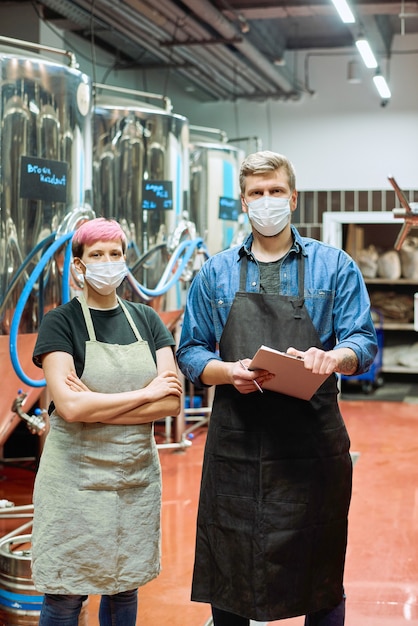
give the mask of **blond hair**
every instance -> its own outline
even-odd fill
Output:
[[[248,155],[241,164],[239,179],[240,187],[242,195],[244,195],[245,189],[246,177],[252,175],[264,174],[270,172],[283,168],[287,174],[289,187],[292,192],[296,189],[296,177],[295,170],[292,163],[284,155],[270,151],[260,151],[249,155]]]

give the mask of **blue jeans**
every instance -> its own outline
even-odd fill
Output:
[[[39,622],[39,626],[78,626],[78,621],[82,606],[82,603],[86,600],[87,596],[77,595],[59,595],[45,594]],[[100,626],[135,626],[137,613],[137,589],[113,595],[102,595],[99,610],[99,620]]]
[[[305,626],[344,626],[345,616],[345,597],[341,603],[329,611],[322,611],[305,616]],[[212,606],[213,626],[249,626],[250,620],[246,618],[218,609]]]

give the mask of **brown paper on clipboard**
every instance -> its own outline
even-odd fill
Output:
[[[263,383],[263,389],[273,391],[305,400],[310,400],[313,395],[329,375],[325,374],[315,374],[308,370],[304,366],[303,359],[301,359],[262,345],[258,350],[249,365],[249,370],[263,369],[275,374],[275,377],[270,380]]]

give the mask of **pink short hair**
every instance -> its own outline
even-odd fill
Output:
[[[72,248],[73,256],[80,258],[83,253],[85,245],[89,246],[98,241],[121,241],[123,251],[125,254],[127,242],[126,236],[120,225],[116,220],[100,217],[85,222],[75,231],[72,242]]]

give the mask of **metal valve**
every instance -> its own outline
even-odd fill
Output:
[[[34,410],[33,416],[24,412],[22,408],[28,395],[20,389],[16,398],[14,399],[11,410],[16,413],[17,413],[20,418],[25,421],[28,428],[32,434],[42,435],[46,429],[46,423],[44,417],[46,411],[38,408]]]

